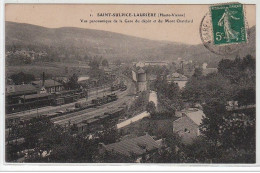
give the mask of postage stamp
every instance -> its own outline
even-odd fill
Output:
[[[242,4],[234,3],[230,4],[226,4],[216,5],[210,7],[212,25],[214,42],[215,45],[229,44],[246,42],[246,29],[245,25],[243,5]]]

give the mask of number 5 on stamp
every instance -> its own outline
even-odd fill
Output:
[[[246,35],[246,31],[244,14],[243,5],[241,4],[236,3],[234,4],[214,5],[210,7],[212,24],[214,45],[230,44],[246,42],[247,40]]]

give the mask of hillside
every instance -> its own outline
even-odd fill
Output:
[[[85,55],[96,56],[101,56],[110,60],[114,60],[118,58],[131,61],[132,60],[142,59],[149,60],[168,60],[173,61],[180,57],[200,62],[207,62],[210,64],[218,61],[223,58],[233,58],[238,55],[226,57],[217,55],[209,51],[202,45],[190,45],[172,42],[161,41],[157,41],[120,34],[106,31],[86,29],[67,27],[53,29],[27,24],[16,23],[10,22],[6,22],[6,46],[17,46],[28,49],[44,49],[53,53],[56,58],[61,57],[67,58],[76,57],[84,57]],[[249,53],[255,55],[255,26],[250,29],[249,45],[240,50],[239,55],[243,56]]]

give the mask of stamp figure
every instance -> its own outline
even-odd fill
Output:
[[[224,5],[220,5],[212,6],[210,7],[211,13],[211,20],[212,20],[214,44],[217,45],[226,44],[239,43],[246,42],[246,32],[245,27],[244,16],[243,5],[241,4],[226,4]]]

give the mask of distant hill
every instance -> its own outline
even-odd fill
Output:
[[[33,48],[37,47],[37,49],[46,48],[51,51],[53,49],[57,50],[56,57],[61,56],[67,58],[75,56],[82,57],[86,55],[95,56],[101,56],[110,60],[114,60],[118,58],[131,61],[134,60],[166,60],[173,61],[180,57],[187,60],[191,60],[201,62],[208,62],[208,64],[216,64],[221,58],[233,58],[237,55],[225,57],[214,54],[205,48],[202,44],[196,45],[190,45],[166,41],[157,41],[105,31],[97,30],[66,27],[52,29],[29,24],[6,22],[6,46],[18,46],[26,48]],[[250,28],[250,34],[248,46],[245,47],[239,51],[238,55],[244,56],[247,54],[251,54],[255,57],[255,27]]]

